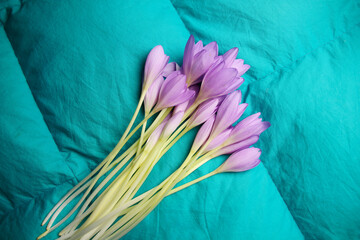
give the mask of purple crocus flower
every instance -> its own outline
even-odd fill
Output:
[[[188,126],[190,128],[196,127],[197,126],[203,123],[209,119],[212,115],[214,115],[217,110],[219,106],[220,98],[215,98],[206,101],[199,105],[196,110],[191,116],[189,119]]]
[[[189,100],[176,106],[174,109],[174,113],[181,111],[185,111],[184,112],[189,108],[191,107],[195,100],[197,96],[197,94],[199,90],[199,86],[198,85],[194,85],[190,87],[189,88],[190,91],[194,91],[195,93]]]
[[[224,147],[223,147],[214,153],[214,157],[221,156],[219,155],[231,154],[238,151],[242,150],[249,147],[257,142],[259,138],[259,136],[255,135],[239,142],[228,145]]]
[[[238,53],[238,48],[233,48],[229,50],[223,55],[224,63],[225,61],[225,66],[223,67],[230,68],[234,68],[238,71],[237,78],[240,78],[250,67],[250,65],[244,64],[244,60],[242,59],[236,59],[236,57]]]
[[[180,70],[180,66],[175,62],[171,62],[167,64],[163,70],[161,75],[165,77],[169,76],[172,72]]]
[[[252,136],[256,135],[258,136],[268,128],[270,127],[270,123],[268,122],[262,122],[262,118],[259,118],[260,114],[261,113],[256,113],[246,118],[237,124],[234,128],[229,139],[229,143],[231,144],[239,142],[244,140]]]
[[[149,114],[151,110],[156,103],[158,99],[159,92],[164,81],[163,77],[161,76],[159,76],[151,85],[147,91],[145,96],[144,103],[145,115]]]
[[[203,79],[199,94],[197,100],[198,102],[202,102],[208,99],[221,96],[226,95],[240,87],[244,80],[236,77],[238,73],[235,68],[224,68],[225,64],[223,59],[220,62],[212,66],[206,73]]]
[[[150,52],[147,57],[144,70],[143,91],[146,91],[151,85],[163,72],[163,71],[169,60],[169,56],[165,55],[164,52],[163,47],[160,45],[156,45]]]
[[[223,101],[219,107],[213,129],[211,135],[212,137],[216,137],[218,135],[233,124],[235,122],[239,119],[245,110],[248,104],[243,104],[239,105],[239,104],[241,100],[241,91],[236,91],[226,96],[226,97]]]
[[[213,125],[215,121],[215,114],[213,114],[200,128],[194,140],[192,147],[192,151],[195,151],[199,149],[207,140],[211,132]]]
[[[242,150],[232,154],[218,169],[219,172],[239,172],[246,171],[255,167],[260,163],[260,159],[259,158],[261,154],[261,150],[257,148],[249,148]]]
[[[205,74],[205,73],[213,63],[215,58],[218,54],[218,46],[216,42],[212,42],[204,47],[201,41],[196,44],[193,36],[191,35],[187,43],[185,48],[183,62],[182,71],[187,77],[186,83],[190,86],[201,81],[200,77]]]
[[[182,74],[178,71],[175,71],[168,76],[165,80],[160,89],[157,103],[153,110],[157,112],[162,109],[175,106],[185,102],[189,100],[189,99],[195,95],[195,91],[187,88],[186,81],[186,76]]]
[[[215,137],[214,139],[210,141],[210,143],[206,146],[205,151],[206,152],[208,152],[218,147],[226,141],[230,135],[232,131],[232,127],[228,127],[230,128],[226,129]]]

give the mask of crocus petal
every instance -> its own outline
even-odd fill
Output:
[[[218,97],[204,102],[198,106],[197,110],[193,113],[189,120],[188,125],[189,128],[192,128],[201,124],[206,121],[213,115],[214,115],[218,107],[219,101]]]
[[[228,88],[230,82],[231,84],[237,74],[237,70],[232,68],[226,68],[218,71],[214,73],[206,74],[203,80],[200,90],[198,100],[202,101],[227,94],[228,93],[224,93]],[[216,67],[215,70],[218,70],[219,67]]]
[[[218,147],[226,141],[230,135],[232,130],[231,126],[230,128],[229,128],[225,130],[214,138],[205,149],[205,152],[208,152]]]
[[[228,83],[228,86],[226,90],[224,90],[224,93],[227,94],[232,92],[236,90],[241,86],[244,81],[244,79],[240,77],[241,78],[236,77],[232,82]]]
[[[259,158],[261,154],[261,150],[257,148],[249,148],[242,150],[232,154],[218,169],[221,172],[239,172],[246,171],[255,167],[260,163],[260,159]]]
[[[261,122],[261,118],[259,122],[255,122],[251,125],[249,125],[245,127],[236,129],[236,132],[234,128],[234,131],[231,137],[231,141],[236,142],[238,142],[248,138],[251,136],[255,135],[259,135],[263,132],[268,128],[270,127],[270,123],[268,122]]]
[[[236,58],[236,57],[238,53],[238,48],[234,47],[236,48],[233,48],[227,51],[223,56],[223,58],[225,62],[225,66],[226,68],[231,67],[232,64]]]
[[[184,112],[178,112],[172,115],[172,116],[167,122],[164,128],[162,133],[162,137],[167,138],[174,132],[181,122],[182,119],[184,115]]]
[[[238,72],[237,78],[238,77],[239,77],[243,75],[250,67],[250,65],[244,64],[244,60],[242,59],[236,59],[231,65],[232,68],[235,68]]]
[[[187,101],[195,94],[195,91],[188,89],[186,83],[186,76],[176,71],[171,74],[167,77],[162,85],[160,90],[157,104],[155,107],[155,111],[158,111],[164,108],[175,106]]]
[[[148,55],[146,61],[144,71],[143,91],[144,90],[146,90],[159,76],[163,71],[164,67],[165,67],[169,60],[169,56],[165,55],[164,52],[162,45],[158,45],[153,48]]]
[[[212,129],[213,125],[215,121],[215,115],[213,114],[201,127],[198,132],[193,143],[192,150],[196,151],[197,150],[205,143],[209,136]]]
[[[156,103],[157,102],[160,89],[164,81],[163,77],[161,76],[159,76],[151,85],[147,91],[145,96],[144,103],[145,113],[148,114]]]
[[[205,50],[208,51],[212,52],[214,56],[214,57],[218,55],[218,46],[216,42],[214,41],[215,42],[211,42],[204,47]]]
[[[194,52],[193,53],[194,55],[201,51],[203,48],[203,44],[201,40],[197,42],[194,47]]]
[[[239,105],[239,104],[241,100],[241,91],[235,91],[227,96],[219,107],[216,118],[212,133],[210,134],[214,137],[215,137],[224,130],[230,126],[239,119],[242,114],[245,110],[247,106],[247,104],[243,104]]]
[[[220,149],[215,153],[214,157],[221,156],[219,155],[231,154],[238,151],[242,150],[249,147],[257,142],[260,136],[254,135],[242,141],[228,145]]]
[[[167,64],[163,70],[162,75],[162,76],[166,77],[170,75],[172,72],[177,71],[181,68],[179,66],[176,62],[171,62]]]
[[[194,54],[195,39],[194,38],[192,34],[189,38],[185,47],[183,61],[182,69],[184,74],[188,74],[190,72],[191,68],[192,61]]]
[[[208,51],[202,50],[202,51],[198,53],[194,56],[193,63],[191,68],[191,72],[189,75],[187,79],[187,83],[189,86],[200,82],[199,77],[203,75],[209,68],[213,63],[214,61],[214,54],[216,54],[212,51]]]

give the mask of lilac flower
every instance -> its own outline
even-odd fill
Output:
[[[243,83],[243,79],[236,77],[238,73],[236,69],[232,68],[224,68],[224,62],[222,59],[220,62],[212,66],[206,73],[203,79],[199,94],[197,100],[198,102],[202,102],[208,99],[225,95],[237,89]]]
[[[260,159],[259,158],[261,154],[261,150],[257,148],[248,148],[243,150],[242,150],[232,154],[222,165],[218,168],[219,172],[239,172],[246,171],[255,167],[260,163]]]
[[[192,151],[196,151],[197,150],[205,143],[209,136],[211,132],[213,125],[215,121],[215,115],[213,114],[201,127],[198,132],[194,140],[192,147]]]
[[[217,110],[219,106],[220,98],[216,98],[206,101],[199,105],[195,112],[193,113],[189,119],[188,126],[190,128],[196,127],[197,126],[203,123],[209,119],[212,115],[214,115]]]
[[[242,150],[249,147],[257,142],[259,138],[259,136],[255,135],[243,140],[236,143],[230,144],[223,147],[214,153],[214,157],[221,156],[219,155],[231,154],[238,151]]]
[[[260,114],[261,113],[256,113],[246,118],[237,124],[234,128],[229,140],[229,143],[233,144],[244,140],[250,137],[255,135],[258,136],[264,131],[271,126],[269,122],[262,122],[262,118],[259,118]]]
[[[226,129],[239,119],[245,110],[248,104],[243,104],[239,105],[239,104],[241,100],[241,91],[235,91],[227,96],[223,101],[219,107],[213,129],[212,130],[211,136],[215,137]]]
[[[245,64],[243,59],[236,59],[236,57],[238,53],[238,48],[233,48],[229,50],[223,55],[224,63],[225,61],[225,66],[223,67],[230,68],[234,68],[238,71],[237,78],[240,78],[250,67],[249,65]]]
[[[146,91],[151,85],[162,73],[165,67],[169,60],[169,56],[165,55],[164,52],[162,45],[158,45],[153,48],[148,55],[146,61],[144,71],[143,91]]]
[[[195,93],[189,100],[176,106],[174,109],[174,113],[181,111],[185,111],[184,112],[189,108],[191,107],[195,100],[197,96],[197,94],[199,90],[199,86],[198,85],[194,85],[190,87],[189,88],[190,91],[194,91]]]
[[[205,73],[213,63],[215,58],[218,54],[218,46],[216,42],[212,42],[204,47],[201,41],[195,44],[194,37],[191,35],[187,43],[185,48],[183,62],[182,71],[187,77],[187,81],[188,86],[201,82],[200,77],[205,74]]]
[[[171,62],[167,64],[163,70],[161,75],[165,77],[169,76],[172,72],[180,70],[180,69],[179,65],[175,62]]]
[[[153,111],[158,111],[162,109],[175,106],[187,101],[195,95],[195,91],[188,89],[186,83],[186,76],[182,74],[178,71],[175,71],[168,76],[165,80],[161,87],[159,94],[157,103]]]
[[[147,91],[145,97],[144,102],[145,114],[148,114],[156,103],[157,102],[160,89],[164,81],[163,77],[161,76],[159,76],[151,85]]]
[[[230,135],[232,130],[232,127],[228,127],[230,128],[226,129],[218,135],[212,140],[210,142],[206,147],[205,150],[205,152],[208,152],[218,147],[226,141]]]

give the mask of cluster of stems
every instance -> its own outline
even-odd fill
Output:
[[[121,139],[110,153],[91,173],[68,192],[53,208],[42,223],[43,226],[48,222],[45,232],[38,237],[39,239],[56,229],[72,216],[76,212],[76,218],[60,232],[60,239],[118,239],[124,235],[133,228],[155,208],[165,196],[172,194],[215,174],[216,170],[202,177],[178,187],[174,188],[176,184],[198,168],[212,158],[212,151],[202,155],[205,145],[197,151],[192,149],[182,165],[172,174],[160,184],[152,189],[134,198],[136,194],[147,178],[154,166],[167,151],[186,133],[190,130],[187,119],[200,103],[195,103],[186,111],[179,127],[167,138],[160,137],[156,143],[151,149],[144,144],[149,137],[154,131],[171,112],[172,107],[161,110],[151,125],[146,129],[146,121],[157,113],[151,112],[130,132],[143,102],[144,94],[142,94],[135,112]],[[68,204],[72,202],[79,194],[83,194],[81,198],[68,214],[55,224],[55,220]],[[118,156],[119,152],[132,136],[143,125],[140,138],[122,154]],[[106,176],[100,183],[99,178]]]

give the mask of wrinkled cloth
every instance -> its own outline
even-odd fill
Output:
[[[0,227],[2,239],[34,239],[46,229],[39,225],[49,211],[68,190],[86,176],[112,149],[120,138],[136,107],[140,93],[142,72],[147,54],[156,45],[161,44],[171,61],[181,63],[185,44],[190,34],[206,43],[218,41],[220,54],[233,47],[239,47],[238,56],[251,66],[240,89],[243,93],[243,101],[249,104],[244,117],[260,111],[264,120],[271,122],[271,127],[263,133],[255,146],[262,149],[262,164],[248,172],[219,174],[164,199],[158,207],[123,239],[355,239],[359,238],[360,186],[360,131],[358,125],[360,114],[360,78],[358,72],[360,68],[360,6],[358,1],[267,2],[263,0],[241,2],[233,0],[219,1],[95,1],[1,0],[0,6]],[[161,159],[140,191],[144,191],[157,184],[177,168],[187,154],[196,133],[192,131],[186,135]],[[221,163],[223,158],[210,162],[193,174],[187,181],[206,174]],[[58,230],[44,238],[55,239]]]

